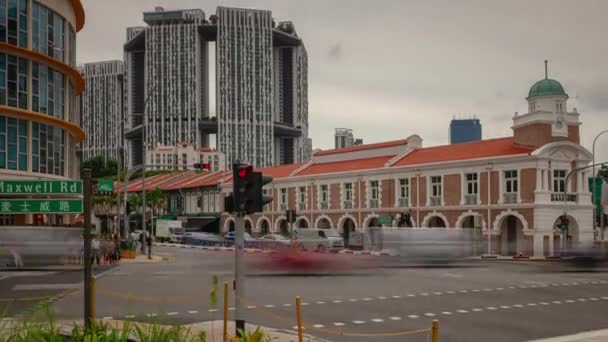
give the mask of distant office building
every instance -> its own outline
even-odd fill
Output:
[[[354,145],[354,138],[352,129],[342,128],[336,128],[335,131],[335,148],[338,149],[343,148],[350,147]]]
[[[482,128],[479,119],[475,118],[459,119],[453,118],[450,124],[450,129],[449,134],[450,144],[463,143],[463,142],[480,141],[482,138]]]
[[[274,24],[271,11],[221,7],[207,20],[202,10],[186,10],[166,11],[158,6],[154,12],[144,12],[144,20],[149,26],[128,28],[125,47],[126,89],[126,109],[130,127],[126,134],[132,156],[131,165],[141,164],[143,147],[142,143],[143,127],[146,127],[146,146],[171,146],[184,141],[191,143],[197,148],[210,147],[209,135],[216,134],[216,147],[226,154],[226,164],[236,160],[247,161],[258,167],[307,161],[311,156],[311,145],[308,135],[308,59],[306,50],[291,21]],[[211,116],[209,106],[209,82],[216,83],[216,117]],[[209,44],[215,44],[216,61],[214,66],[208,65]],[[216,67],[216,80],[209,80],[210,67]]]
[[[81,104],[80,109],[81,124],[85,132],[85,138],[81,145],[82,159],[85,160],[93,157],[102,156],[105,160],[109,159],[118,160],[123,146],[122,130],[123,110],[123,61],[103,61],[105,62],[89,63],[78,69],[85,80],[85,91],[80,97]]]

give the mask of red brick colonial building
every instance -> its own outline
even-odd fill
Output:
[[[422,140],[417,134],[402,140],[317,152],[310,162],[262,169],[263,173],[275,179],[267,189],[275,199],[263,213],[245,217],[246,228],[256,235],[272,231],[287,232],[288,228],[284,213],[287,208],[297,208],[297,227],[335,228],[341,232],[348,230],[363,230],[371,226],[378,226],[377,216],[389,215],[397,219],[402,212],[410,212],[414,227],[446,227],[450,229],[477,228],[486,236],[491,233],[493,250],[500,254],[552,255],[560,245],[560,233],[555,229],[558,218],[566,210],[570,220],[569,238],[576,242],[593,240],[592,207],[587,181],[591,170],[576,171],[565,184],[568,173],[578,167],[589,165],[592,154],[579,144],[579,113],[575,110],[567,111],[567,95],[559,82],[546,78],[534,84],[528,94],[529,113],[513,116],[512,136],[454,145],[423,147]],[[221,222],[222,230],[226,231],[234,227],[234,218],[223,212]],[[231,180],[220,185],[224,195],[233,190]]]

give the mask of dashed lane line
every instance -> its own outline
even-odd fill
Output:
[[[451,315],[452,313],[448,311],[443,311],[445,312],[441,312],[441,314],[446,315]]]
[[[196,314],[200,312],[197,310],[191,310],[187,312],[190,314]]]
[[[419,318],[419,316],[417,315],[411,314],[413,315],[408,315],[408,318],[415,319]]]
[[[398,316],[393,316],[388,318],[393,321],[398,321],[402,320],[402,318]]]
[[[341,322],[333,322],[333,325],[336,326],[345,326],[345,323]]]
[[[380,323],[384,322],[384,319],[378,318],[372,318],[371,321],[375,323]]]
[[[425,316],[429,317],[433,317],[436,315],[433,313],[425,313]]]
[[[179,314],[179,312],[167,312],[167,315],[170,316],[174,316]]]
[[[359,320],[355,320],[351,322],[353,322],[353,324],[360,325],[365,323],[365,321]]]

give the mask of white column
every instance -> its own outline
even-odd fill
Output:
[[[579,193],[583,192],[583,180],[585,172],[584,171],[580,171],[576,173],[577,177],[576,192]]]
[[[541,168],[537,168],[536,177],[536,189],[535,189],[538,193],[538,191],[542,191],[542,170]]]
[[[533,253],[534,257],[543,257],[544,255],[544,248],[543,244],[544,240],[544,236],[543,233],[535,233],[533,236]]]
[[[550,256],[554,256],[554,235],[552,231],[551,234],[549,236],[549,254]]]
[[[465,193],[467,189],[466,178],[465,174],[463,173],[460,174],[461,186],[461,199],[460,204],[461,206],[465,204]]]
[[[548,182],[549,176],[549,169],[547,168],[545,169],[544,170],[544,176],[542,182],[543,180],[543,187],[544,191],[549,192],[549,187]]]

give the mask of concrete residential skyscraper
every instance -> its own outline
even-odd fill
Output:
[[[132,154],[131,165],[140,164],[142,154],[142,137],[145,125],[147,149],[153,149],[157,145],[173,145],[186,141],[202,147],[207,144],[198,127],[200,118],[208,113],[208,87],[207,46],[198,32],[198,27],[204,22],[204,11],[197,9],[189,10],[167,11],[158,6],[154,12],[144,12],[144,21],[149,25],[143,28],[132,28],[127,31],[128,40],[124,47],[127,73],[127,112],[130,128],[126,134]]]
[[[273,27],[271,11],[217,7],[217,31],[218,37],[216,45],[217,67],[216,71],[217,89],[218,139],[218,148],[225,153],[227,162],[238,160],[250,162],[257,167],[273,165],[273,77],[273,46],[272,41]]]
[[[81,123],[86,135],[81,147],[83,160],[98,156],[108,159],[118,160],[123,143],[121,122],[123,114],[123,61],[107,61],[103,62],[85,64],[80,70],[86,85],[85,91],[80,98],[81,104]]]
[[[308,59],[306,51],[291,22],[282,22],[275,26],[271,11],[218,7],[217,12],[206,20],[202,10],[186,10],[168,11],[158,8],[153,12],[144,12],[144,20],[149,26],[128,28],[125,50],[126,86],[125,97],[129,128],[125,135],[129,142],[130,166],[141,164],[143,150],[142,139],[145,124],[148,152],[158,146],[173,146],[179,143],[191,143],[197,148],[210,147],[209,135],[216,134],[216,148],[224,153],[227,165],[236,160],[251,162],[256,167],[302,162],[310,159],[312,146],[308,134]],[[214,117],[209,108],[209,76],[208,47],[215,43],[215,80],[216,112]]]

